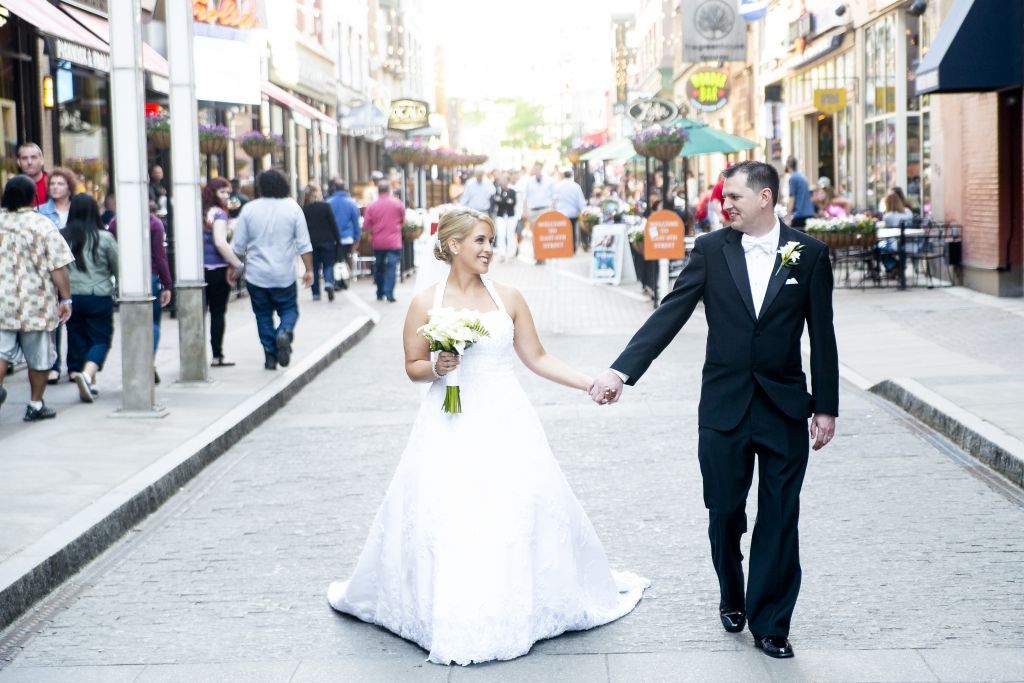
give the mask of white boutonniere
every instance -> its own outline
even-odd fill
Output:
[[[786,267],[790,267],[799,262],[803,245],[796,241],[790,241],[777,250],[781,257],[780,264],[774,275],[778,275],[782,268]]]

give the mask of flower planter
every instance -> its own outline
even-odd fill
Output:
[[[211,137],[199,140],[199,149],[201,153],[208,155],[215,155],[224,153],[227,148],[227,138]]]
[[[579,163],[580,157],[580,151],[573,149],[566,152],[566,157],[570,163],[574,165]]]
[[[250,157],[257,158],[262,157],[273,152],[276,146],[273,142],[267,141],[263,142],[259,141],[253,141],[242,144],[242,148]]]
[[[644,252],[644,244],[642,240],[637,241],[631,241],[630,245],[633,251],[639,255],[643,256]]]
[[[661,161],[669,161],[676,158],[683,148],[683,143],[655,143],[647,146],[648,155],[652,156]]]
[[[641,143],[634,140],[632,144],[634,149],[636,153],[640,156],[646,157],[651,156],[649,149],[649,145],[645,143]]]
[[[423,226],[410,229],[403,229],[403,238],[407,241],[414,241],[422,235],[423,231]]]
[[[814,232],[808,233],[813,237],[823,242],[831,249],[869,246],[874,238],[873,234],[831,231],[832,232]]]
[[[158,131],[152,131],[147,134],[148,141],[157,149],[169,149],[171,142],[170,131],[160,130]]]

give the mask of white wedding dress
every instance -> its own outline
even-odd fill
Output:
[[[526,654],[535,642],[571,630],[587,629],[616,620],[634,609],[649,581],[632,573],[611,571],[601,542],[553,457],[540,422],[513,371],[513,325],[491,281],[482,279],[498,309],[480,315],[490,335],[467,351],[458,370],[463,412],[452,416],[442,412],[445,382],[435,381],[423,400],[407,445],[350,580],[330,584],[327,600],[334,609],[383,627],[429,651],[429,661],[442,664],[507,660]],[[434,306],[441,307],[446,280],[437,285]]]

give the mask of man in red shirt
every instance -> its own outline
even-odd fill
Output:
[[[386,182],[378,185],[379,197],[365,209],[363,229],[371,234],[375,258],[374,277],[378,302],[385,299],[391,303],[395,303],[394,290],[397,269],[401,255],[402,243],[402,226],[404,222],[405,210],[402,202],[391,195],[391,188]]]
[[[711,200],[718,202],[718,207],[723,207],[720,210],[723,225],[727,225],[730,221],[730,217],[728,213],[724,208],[724,195],[723,196],[725,178],[722,174],[712,191]]]
[[[21,173],[32,179],[36,185],[36,207],[46,203],[48,198],[48,178],[43,168],[44,163],[42,150],[39,145],[33,142],[26,142],[19,146],[17,152],[17,163]]]

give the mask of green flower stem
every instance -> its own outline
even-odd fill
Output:
[[[459,386],[447,386],[443,406],[443,412],[451,414],[457,414],[462,412],[460,390]]]

